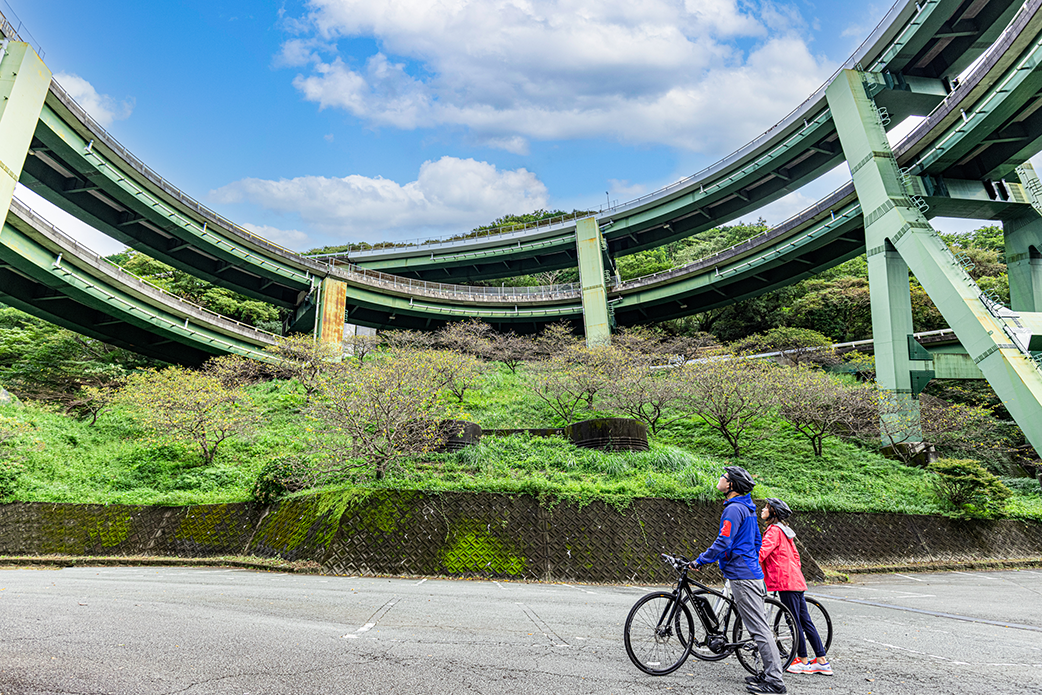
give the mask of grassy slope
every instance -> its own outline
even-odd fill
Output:
[[[651,441],[651,452],[607,454],[579,449],[558,438],[515,437],[483,439],[479,445],[454,454],[432,454],[397,465],[383,482],[348,477],[345,483],[427,490],[475,490],[538,494],[581,501],[598,498],[621,504],[634,497],[652,496],[698,500],[714,499],[716,479],[727,462],[743,465],[759,478],[756,497],[778,496],[799,510],[894,511],[929,514],[943,511],[930,492],[928,473],[886,459],[854,443],[828,439],[823,458],[814,458],[809,443],[784,425],[761,440],[750,440],[741,457],[735,460],[721,438],[707,427],[692,420],[667,426]],[[269,383],[254,387],[252,393],[265,414],[263,426],[249,439],[226,441],[211,468],[198,467],[198,454],[186,447],[148,439],[123,412],[107,412],[94,427],[33,406],[0,408],[0,416],[25,423],[24,430],[2,446],[21,461],[21,474],[8,500],[30,501],[153,504],[211,503],[247,500],[259,470],[273,457],[310,450],[308,427],[298,411],[303,399],[294,384]],[[468,392],[463,405],[470,419],[487,428],[558,426],[562,424],[522,381],[502,367],[488,375],[482,389]],[[1011,516],[1042,520],[1042,494],[1029,490],[1016,493],[1008,508]]]

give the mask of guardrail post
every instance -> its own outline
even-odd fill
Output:
[[[911,332],[905,304],[908,288],[907,268],[911,270],[1036,450],[1042,448],[1042,372],[1017,344],[1000,312],[983,301],[980,289],[958,262],[909,196],[872,100],[868,95],[861,72],[844,69],[826,90],[826,96],[864,215],[877,367],[877,382],[901,406],[907,405],[904,415],[910,418],[914,413],[907,336]],[[921,430],[917,422],[904,430],[905,441],[913,442]]]
[[[329,277],[322,278],[319,293],[319,303],[316,313],[317,318],[316,339],[319,345],[330,345],[337,356],[341,355],[346,315],[346,306],[347,284]]]
[[[595,217],[588,217],[577,221],[576,230],[576,239],[585,332],[587,345],[591,346],[609,343],[611,338],[609,320],[602,248],[603,238]]]
[[[16,184],[19,178],[38,122],[51,80],[51,72],[28,44],[4,39],[0,62],[0,214],[0,220],[6,219]]]
[[[1025,163],[1015,170],[1032,204],[1032,208],[1019,217],[1003,221],[1003,226],[1010,293],[1011,309],[1020,312],[1042,312],[1042,213],[1042,184],[1030,163]]]

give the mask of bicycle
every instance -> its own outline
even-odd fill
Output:
[[[678,669],[691,653],[700,660],[717,661],[734,654],[746,670],[755,675],[763,671],[759,651],[753,638],[744,627],[733,598],[688,577],[689,561],[686,557],[661,554],[662,559],[677,572],[678,578],[674,590],[653,592],[639,599],[627,616],[624,629],[624,640],[627,654],[637,668],[650,675],[666,675]],[[787,609],[776,599],[766,598],[768,625],[772,626],[784,670],[793,661],[796,651],[795,622]],[[711,604],[708,596],[717,597],[717,607],[724,607],[722,615]],[[697,625],[692,613],[692,608],[698,619]]]

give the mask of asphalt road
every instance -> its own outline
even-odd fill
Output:
[[[744,693],[744,671],[733,657],[714,664],[689,660],[679,671],[664,677],[645,676],[630,664],[622,643],[622,625],[633,601],[654,587],[310,576],[199,568],[72,568],[57,570],[23,569],[0,571],[0,695],[103,694],[295,694],[411,693],[442,695],[517,693]],[[836,676],[788,675],[790,693],[1042,693],[1042,570],[1022,571],[871,576],[847,584],[812,588],[832,613],[836,637],[830,654]]]

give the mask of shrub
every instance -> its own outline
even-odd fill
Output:
[[[955,516],[973,518],[986,518],[1001,514],[1012,492],[997,477],[987,471],[975,461],[967,459],[939,459],[927,468],[935,474],[932,482],[936,495],[955,512]]]
[[[1042,485],[1036,478],[1026,477],[1021,477],[1017,478],[1000,478],[1001,483],[1011,490],[1014,494],[1029,495],[1042,495]]]

